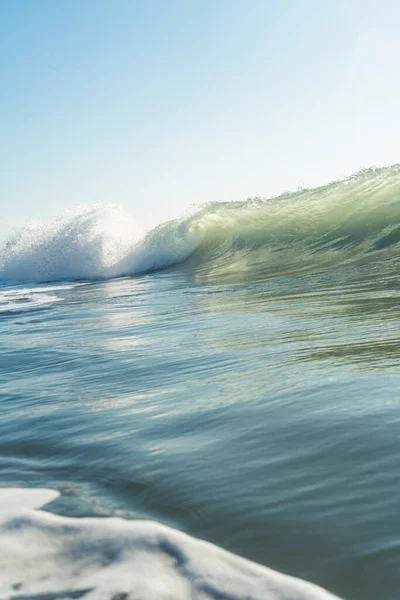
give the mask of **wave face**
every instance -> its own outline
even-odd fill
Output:
[[[0,252],[0,279],[4,281],[50,281],[68,279],[97,279],[142,274],[185,262],[188,268],[206,279],[221,278],[236,279],[242,275],[251,280],[290,274],[299,274],[351,265],[367,264],[376,261],[397,261],[400,238],[400,165],[390,167],[366,170],[347,179],[314,189],[303,190],[269,199],[253,198],[243,202],[209,204],[190,216],[162,224],[143,236],[134,228],[129,228],[117,209],[93,209],[44,227],[27,228],[7,241]]]
[[[0,539],[2,551],[0,557],[0,594],[3,599],[42,598],[53,600],[64,598],[84,598],[88,600],[132,599],[149,600],[246,600],[339,600],[320,587],[280,573],[238,557],[212,544],[198,540],[178,531],[152,521],[128,521],[121,519],[72,519],[32,510],[55,498],[58,494],[49,490],[33,490],[5,489],[0,491]]]

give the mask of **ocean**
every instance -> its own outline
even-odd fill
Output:
[[[4,240],[0,256],[0,599],[58,600],[64,598],[127,600],[329,600],[398,600],[400,587],[399,450],[400,412],[400,166],[362,171],[346,180],[269,199],[253,198],[243,202],[214,203],[143,234],[117,206],[83,208],[47,223],[31,224]]]

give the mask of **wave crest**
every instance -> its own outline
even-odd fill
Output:
[[[398,258],[398,246],[400,239],[400,165],[386,168],[365,170],[343,181],[335,182],[319,188],[299,191],[270,199],[253,198],[243,202],[208,204],[190,216],[162,224],[143,236],[118,208],[107,207],[87,210],[47,226],[26,228],[9,240],[0,252],[0,279],[8,281],[50,281],[66,279],[94,279],[143,274],[187,261],[187,268],[206,278],[235,277],[245,272],[247,279],[308,272],[350,264],[362,264],[377,260]]]

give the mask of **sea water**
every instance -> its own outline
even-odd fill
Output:
[[[207,599],[321,600],[336,596],[350,600],[398,600],[400,585],[398,564],[400,548],[398,441],[400,422],[399,250],[400,234],[400,167],[364,171],[348,180],[271,199],[207,205],[192,214],[143,234],[115,207],[86,208],[47,224],[30,225],[6,239],[0,252],[0,598],[8,598]]]

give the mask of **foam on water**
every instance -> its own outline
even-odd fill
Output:
[[[14,234],[5,242],[0,250],[0,281],[11,283],[30,282],[44,282],[68,280],[100,279],[109,276],[108,269],[126,255],[141,237],[141,232],[131,218],[127,217],[120,208],[113,206],[84,208],[68,213],[48,224],[30,224]]]
[[[44,285],[36,287],[29,287],[18,285],[10,287],[4,286],[0,287],[0,316],[3,315],[25,312],[39,309],[60,301],[63,297],[56,294],[51,294],[48,292],[58,292],[80,286],[85,284],[76,283],[67,285]]]
[[[57,491],[53,490],[38,488],[29,489],[15,488],[4,488],[0,490],[0,523],[4,523],[8,519],[16,515],[41,507],[55,499],[59,495]]]
[[[57,296],[43,293],[39,294],[22,293],[18,291],[16,292],[0,292],[0,315],[4,314],[25,312],[41,308],[59,301],[62,299]]]
[[[141,274],[187,261],[190,269],[211,277],[248,272],[254,277],[313,271],[351,264],[364,264],[379,260],[397,260],[400,237],[400,165],[364,171],[346,180],[315,189],[304,190],[270,199],[253,198],[243,202],[211,203],[189,216],[162,224],[145,235],[117,207],[86,209],[60,219],[46,226],[27,227],[9,239],[0,250],[0,281],[45,281],[95,279]]]
[[[317,586],[280,573],[238,557],[212,544],[195,539],[181,532],[151,521],[128,521],[118,518],[96,519],[76,519],[66,518],[33,509],[52,500],[58,494],[50,490],[30,490],[0,489],[0,598],[10,600],[23,597],[52,599],[65,598],[84,598],[88,600],[134,599],[139,600],[281,600],[334,600],[334,596]],[[16,506],[21,513],[18,517]]]

